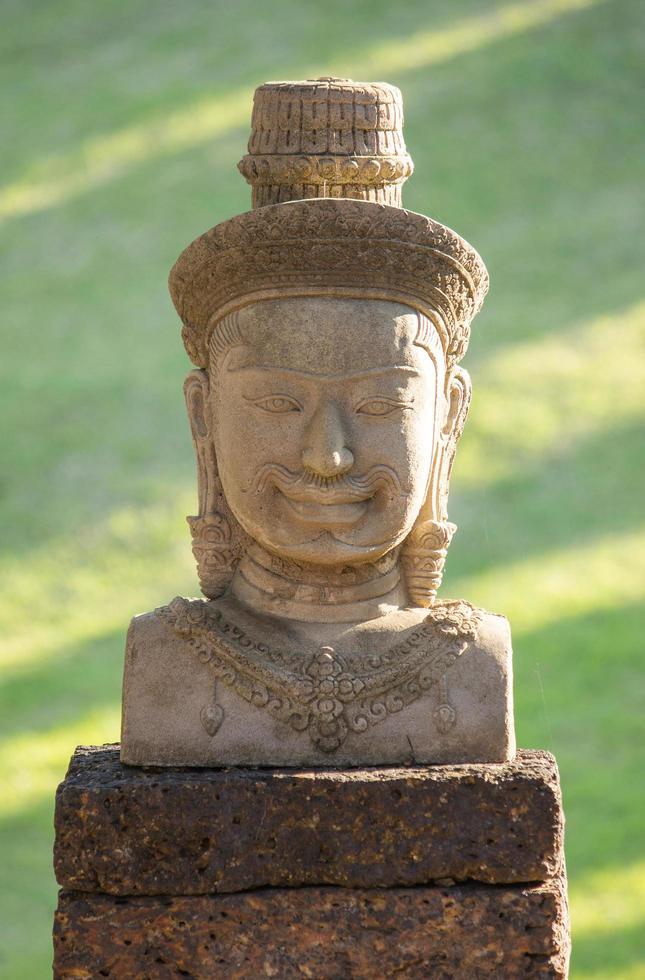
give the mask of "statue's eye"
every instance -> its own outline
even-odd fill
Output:
[[[272,395],[252,400],[253,404],[263,410],[270,413],[279,414],[302,411],[301,405],[294,399],[286,395]]]
[[[410,404],[393,399],[385,398],[375,398],[366,400],[359,404],[356,409],[357,413],[374,417],[384,417],[398,410],[411,408]]]

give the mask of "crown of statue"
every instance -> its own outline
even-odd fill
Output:
[[[480,308],[488,288],[488,274],[480,255],[454,231],[420,214],[405,211],[401,206],[401,187],[414,168],[402,138],[403,112],[400,90],[385,83],[356,83],[348,79],[324,78],[299,82],[270,82],[256,89],[248,151],[238,167],[251,186],[254,209],[213,227],[185,249],[170,272],[171,297],[183,323],[183,339],[190,358],[197,366],[207,366],[209,335],[224,315],[250,302],[285,296],[333,294],[360,297],[370,296],[402,302],[428,315],[438,326],[448,364],[460,360],[468,345],[471,321]]]

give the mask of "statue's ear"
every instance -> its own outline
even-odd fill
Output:
[[[441,434],[441,446],[437,456],[434,478],[434,505],[441,520],[447,520],[447,507],[450,479],[458,441],[462,434],[471,401],[472,387],[470,376],[465,369],[455,366],[447,374],[445,384],[445,414]]]
[[[467,371],[460,367],[455,367],[446,375],[445,390],[446,408],[442,434],[448,444],[457,442],[463,431],[471,400],[472,388],[470,377]]]
[[[210,386],[207,371],[200,369],[190,372],[183,386],[196,455],[198,483],[198,514],[187,518],[191,530],[193,554],[197,562],[198,572],[202,592],[209,598],[216,598],[226,589],[234,572],[240,553],[238,537],[233,529],[234,522],[224,495],[218,473],[209,407]]]
[[[205,370],[200,369],[191,371],[186,378],[184,385],[184,391],[186,403],[192,434],[196,447],[205,440],[209,438],[209,424],[207,408],[210,389],[208,375]]]
[[[470,403],[472,388],[469,374],[461,367],[455,367],[446,374],[444,393],[444,412],[440,427],[440,437],[437,441],[426,500],[415,525],[400,554],[410,601],[422,607],[428,607],[434,600],[442,579],[443,569],[449,545],[457,526],[448,520],[447,507],[450,477],[458,440],[462,433]]]

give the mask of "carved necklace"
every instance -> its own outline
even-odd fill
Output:
[[[189,600],[179,597],[158,612],[174,632],[186,640],[202,662],[210,665],[217,677],[240,696],[298,732],[307,732],[314,746],[325,753],[332,753],[342,744],[350,732],[361,733],[417,700],[432,687],[439,683],[441,702],[433,714],[439,731],[448,731],[455,723],[455,711],[448,698],[446,673],[477,635],[480,618],[477,609],[462,600],[438,603],[430,608],[426,617],[402,642],[380,654],[340,656],[330,647],[323,647],[312,656],[275,650],[250,638],[242,629],[226,620],[214,603],[203,600]],[[223,718],[222,708],[217,706],[202,710],[202,722],[209,734],[216,734]]]
[[[362,569],[350,568],[333,577],[320,575],[320,569],[312,569],[271,555],[255,543],[249,549],[238,566],[231,585],[231,592],[241,602],[260,612],[306,622],[359,622],[379,617],[387,607],[394,609],[404,604],[406,597],[400,585],[400,573],[396,553],[391,553]]]

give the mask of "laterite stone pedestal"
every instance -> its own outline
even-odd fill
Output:
[[[59,980],[189,978],[376,978],[398,976],[463,980],[566,977],[569,948],[561,798],[555,761],[548,753],[522,751],[511,764],[329,770],[251,769],[135,769],[121,765],[117,746],[78,748],[56,798],[55,872],[61,888],[54,932],[54,974]]]

